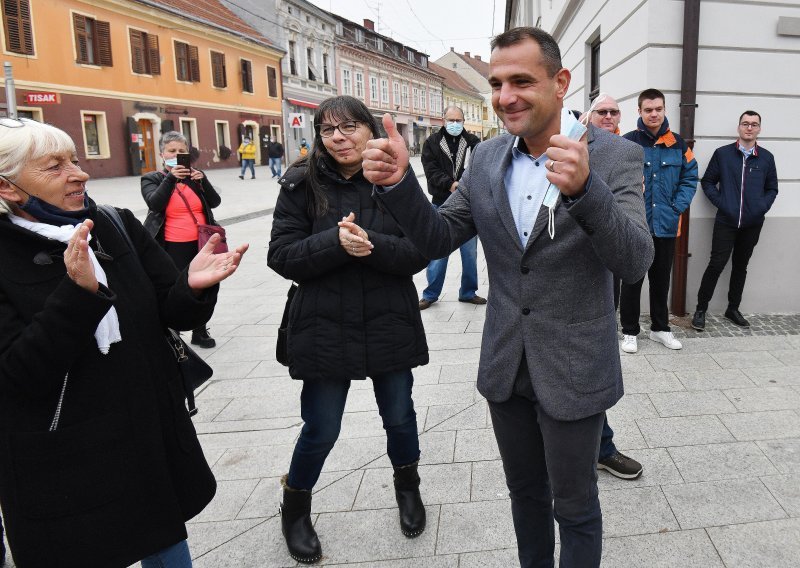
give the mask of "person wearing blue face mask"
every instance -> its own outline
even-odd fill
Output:
[[[469,162],[470,155],[480,141],[478,137],[464,130],[464,113],[458,106],[448,106],[444,113],[445,126],[427,139],[424,145],[421,158],[427,182],[428,191],[432,196],[433,207],[438,208],[457,190],[459,182]],[[459,292],[458,301],[480,305],[486,304],[486,299],[477,295],[478,282],[477,277],[477,236],[460,246],[462,266],[461,286]],[[426,309],[436,302],[441,294],[448,264],[448,257],[430,261],[426,273],[427,285],[419,302],[420,311]]]

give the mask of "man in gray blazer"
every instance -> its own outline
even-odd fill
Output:
[[[563,99],[569,87],[570,73],[561,66],[559,46],[547,33],[535,28],[515,28],[493,39],[489,81],[493,89],[493,106],[510,133],[479,144],[456,192],[437,211],[431,207],[408,168],[408,153],[388,114],[383,119],[388,138],[370,141],[363,155],[364,175],[376,185],[375,197],[389,210],[422,253],[431,258],[444,257],[477,234],[481,237],[488,267],[490,287],[477,382],[478,390],[487,398],[509,488],[521,567],[553,566],[554,518],[559,522],[562,568],[599,567],[602,543],[602,520],[598,497],[596,465],[604,411],[615,404],[623,394],[612,287],[612,273],[631,283],[644,276],[654,256],[641,195],[642,149],[591,125],[587,137],[577,142],[559,134]],[[550,208],[542,205],[551,182],[560,191]],[[342,223],[354,241],[360,240],[348,223]]]

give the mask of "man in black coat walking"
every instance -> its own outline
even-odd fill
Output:
[[[457,188],[460,180],[468,164],[472,152],[480,140],[474,135],[464,130],[464,113],[458,106],[450,106],[444,111],[445,126],[428,138],[424,144],[421,158],[427,182],[428,191],[432,196],[433,207],[439,208]],[[477,236],[464,243],[460,248],[462,267],[461,284],[458,301],[480,305],[485,304],[486,300],[476,294],[478,286],[477,273]],[[420,311],[425,309],[438,300],[442,290],[447,268],[448,257],[432,260],[426,270],[427,285],[419,302]]]
[[[268,140],[267,145],[267,151],[269,159],[269,163],[272,174],[272,178],[279,177],[282,175],[282,160],[284,153],[284,149],[279,140]]]

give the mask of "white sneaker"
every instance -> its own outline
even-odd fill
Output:
[[[621,348],[623,352],[630,353],[635,353],[638,351],[637,336],[633,335],[623,335],[623,339],[621,343]]]
[[[682,349],[682,345],[680,341],[676,339],[671,331],[658,331],[660,332],[651,331],[649,336],[651,340],[661,343],[665,346],[670,349],[677,350]]]

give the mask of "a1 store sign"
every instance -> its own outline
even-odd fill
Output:
[[[57,93],[53,92],[31,92],[26,94],[26,104],[59,104],[60,102],[59,98]]]
[[[289,113],[288,117],[289,123],[289,128],[299,128],[301,129],[305,127],[305,114],[301,113]]]

